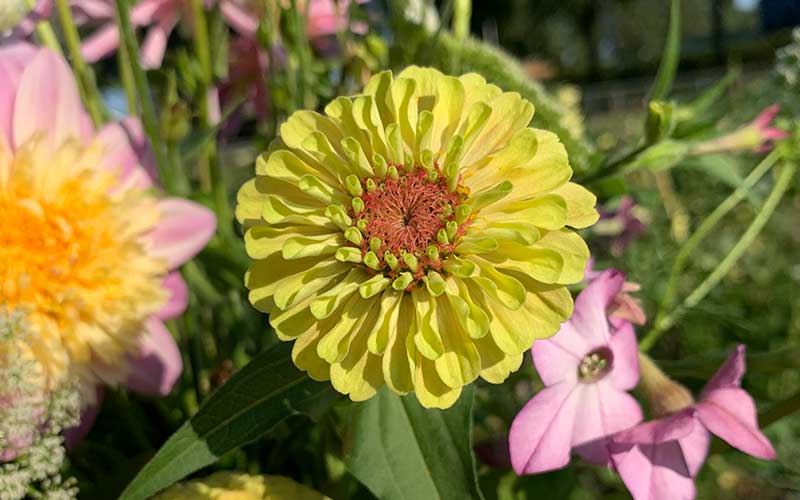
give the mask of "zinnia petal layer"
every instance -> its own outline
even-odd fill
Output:
[[[550,337],[572,312],[572,299],[564,285],[581,281],[589,253],[584,241],[567,227],[584,227],[597,220],[594,195],[569,181],[572,172],[565,151],[553,133],[527,128],[534,107],[515,93],[505,93],[475,73],[455,78],[427,68],[409,67],[395,78],[389,71],[373,76],[361,96],[336,98],[322,114],[299,110],[282,125],[279,138],[256,164],[256,178],[243,185],[238,195],[237,218],[245,226],[245,246],[254,262],[245,279],[253,306],[271,315],[270,322],[281,340],[294,340],[295,364],[316,379],[331,379],[334,387],[358,401],[371,397],[384,382],[400,395],[414,391],[424,406],[447,407],[455,401],[463,386],[480,377],[497,384],[521,364],[521,355],[538,338]]]

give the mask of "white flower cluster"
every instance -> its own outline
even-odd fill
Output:
[[[61,475],[65,452],[61,430],[78,425],[81,404],[77,387],[73,384],[66,384],[53,391],[43,391],[39,384],[33,383],[40,375],[34,362],[22,354],[19,346],[24,345],[24,338],[27,333],[22,313],[0,309],[0,380],[4,381],[0,389],[0,500],[16,500],[28,497],[51,500],[74,499],[78,495],[74,479],[63,479]]]
[[[790,87],[797,87],[800,82],[800,28],[795,28],[792,34],[792,42],[788,45],[777,50],[776,53],[776,71],[781,79]]]

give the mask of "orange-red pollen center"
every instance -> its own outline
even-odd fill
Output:
[[[353,216],[364,237],[360,246],[364,257],[371,251],[378,257],[378,265],[370,267],[372,272],[383,272],[388,278],[394,278],[405,272],[410,272],[415,279],[410,288],[430,270],[442,271],[442,259],[453,252],[458,240],[464,233],[470,220],[457,222],[456,211],[466,198],[466,189],[459,185],[452,193],[448,188],[447,178],[436,167],[431,171],[418,167],[412,171],[406,171],[403,166],[397,166],[398,176],[375,177],[360,179],[364,192],[360,197],[363,201],[364,209]],[[457,230],[446,238],[442,238],[442,231],[446,234],[448,225],[451,221],[457,224]],[[404,258],[409,253],[416,258],[416,266],[409,265]]]

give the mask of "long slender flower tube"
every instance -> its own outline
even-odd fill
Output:
[[[610,460],[606,442],[612,435],[642,421],[642,412],[636,400],[627,392],[635,386],[639,377],[635,333],[630,323],[623,321],[610,322],[608,314],[615,298],[623,289],[625,277],[620,271],[610,270],[601,273],[577,296],[574,315],[553,338],[534,342],[532,349],[534,363],[545,388],[534,396],[513,420],[509,435],[509,447],[512,466],[518,474],[532,474],[564,467],[569,463],[571,449],[593,463],[608,464]]]
[[[210,210],[186,200],[160,197],[146,168],[141,165],[144,140],[137,122],[113,123],[96,132],[82,106],[73,76],[64,60],[50,50],[21,44],[0,48],[0,74],[4,76],[0,92],[0,220],[3,226],[0,236],[0,304],[24,316],[27,334],[7,341],[25,344],[41,367],[47,389],[56,387],[71,374],[79,378],[86,404],[93,403],[96,384],[125,384],[141,392],[155,395],[168,393],[182,371],[180,354],[162,320],[177,316],[186,308],[187,288],[175,270],[201,249],[215,231],[215,218]]]
[[[572,173],[564,148],[553,133],[528,127],[534,107],[516,93],[504,92],[475,73],[453,78],[429,68],[410,67],[395,77],[389,71],[373,76],[360,96],[336,98],[322,114],[298,110],[280,127],[280,137],[256,163],[256,178],[246,183],[238,193],[237,217],[245,229],[245,246],[253,262],[245,279],[253,306],[268,313],[278,338],[294,342],[293,360],[315,380],[330,380],[335,388],[357,402],[371,397],[385,384],[398,395],[413,392],[425,407],[450,407],[465,386],[479,377],[497,384],[517,369],[534,340],[551,336],[572,313],[572,297],[564,285],[581,281],[589,253],[585,242],[567,227],[586,227],[598,220],[593,194],[569,180]]]

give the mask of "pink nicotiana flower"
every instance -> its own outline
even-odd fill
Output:
[[[691,149],[691,153],[697,155],[741,151],[766,152],[772,149],[774,142],[788,137],[788,133],[772,125],[775,117],[781,109],[777,104],[773,104],[762,111],[753,121],[726,135],[697,144]]]
[[[75,79],[63,58],[49,50],[21,43],[0,47],[0,175],[0,216],[6,223],[0,237],[0,304],[11,310],[22,311],[29,333],[23,338],[11,339],[31,354],[42,371],[42,388],[52,390],[73,376],[78,377],[86,404],[94,402],[95,385],[122,384],[146,395],[166,395],[182,373],[182,360],[176,344],[163,322],[179,315],[186,309],[188,291],[177,269],[200,251],[215,232],[216,220],[211,210],[187,200],[158,196],[144,136],[137,120],[127,120],[95,130],[81,102]]]
[[[572,449],[591,462],[605,464],[609,461],[605,438],[642,421],[641,409],[635,399],[627,392],[637,384],[639,372],[635,334],[629,322],[619,322],[613,327],[609,322],[607,310],[624,285],[624,274],[609,269],[592,281],[577,297],[573,316],[561,326],[560,331],[550,339],[536,341],[532,347],[533,361],[545,387],[531,399],[514,419],[509,436],[510,455],[514,470],[519,474],[531,474],[561,468],[568,464]]]
[[[695,497],[694,479],[706,458],[711,433],[743,452],[759,458],[770,460],[776,457],[773,447],[759,429],[754,401],[748,393],[741,388],[741,379],[745,372],[745,347],[740,344],[702,391],[697,402],[693,402],[688,390],[668,379],[647,357],[642,357],[642,383],[645,391],[653,402],[653,412],[663,417],[618,433],[609,441],[608,448],[613,465],[636,500],[691,499]]]
[[[625,281],[621,290],[613,299],[611,304],[608,309],[609,321],[613,324],[618,321],[629,322],[638,325],[644,325],[646,322],[646,315],[642,307],[641,300],[631,294],[641,291],[641,285],[633,282]],[[587,263],[584,274],[584,280],[588,283],[599,277],[603,273],[593,269],[595,259],[591,256]]]

